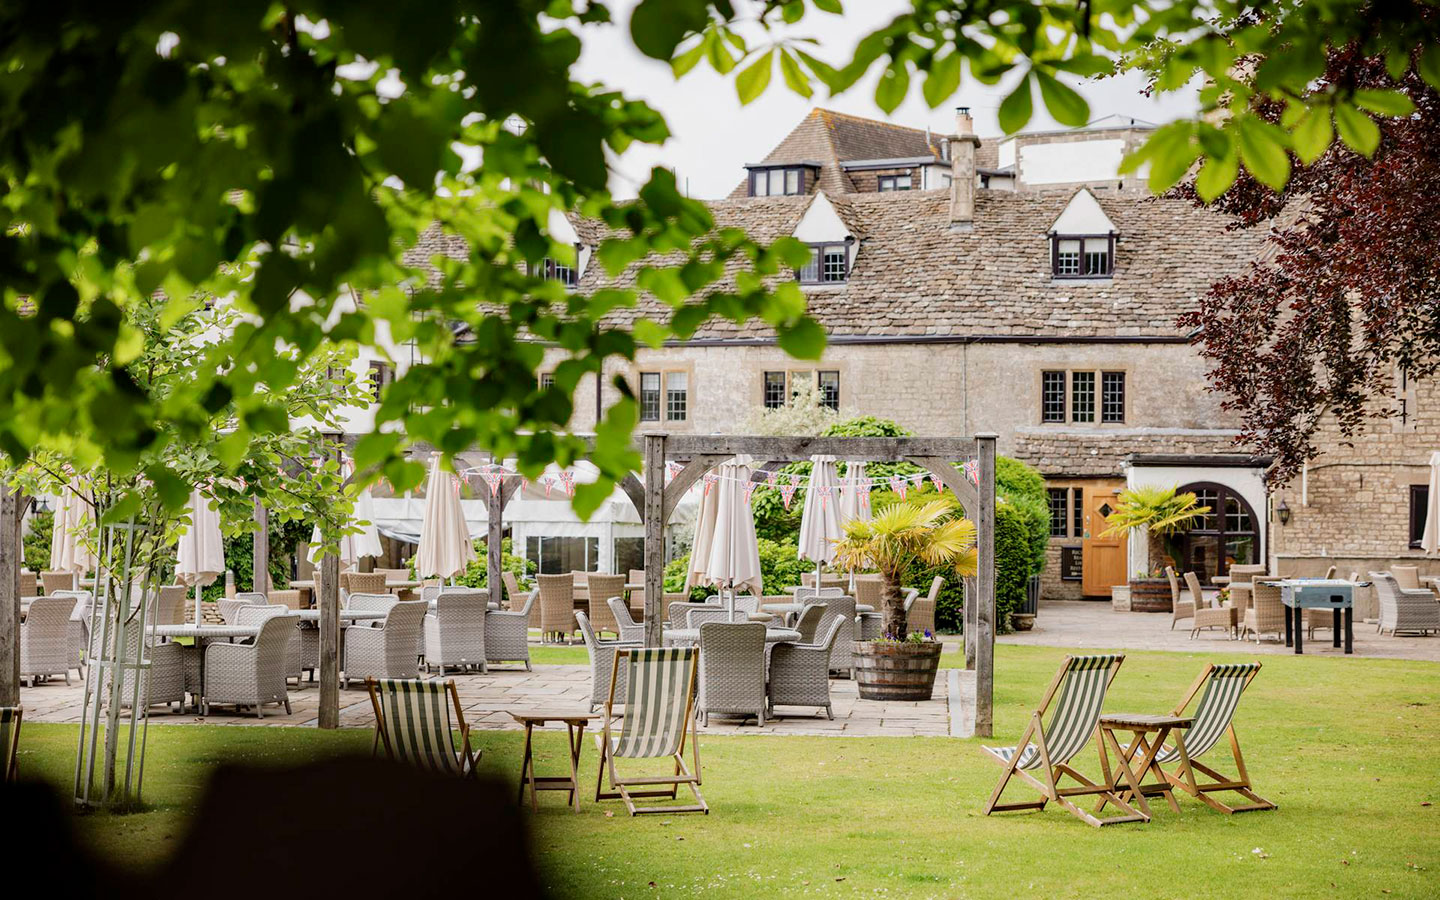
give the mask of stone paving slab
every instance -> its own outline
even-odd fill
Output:
[[[699,730],[705,734],[855,736],[945,736],[953,733],[949,680],[942,671],[930,701],[896,703],[859,700],[854,681],[836,678],[830,683],[835,720],[827,719],[823,710],[779,707],[779,718],[768,718],[765,726],[714,715]],[[521,729],[508,712],[534,708],[589,710],[590,667],[571,665],[536,665],[533,671],[497,669],[485,674],[453,674],[466,720],[474,731]],[[313,727],[317,724],[319,687],[308,682],[290,690],[291,711],[288,715],[279,707],[267,706],[262,719],[251,713],[240,715],[228,707],[212,707],[209,717],[173,712],[170,707],[153,707],[150,720],[151,725],[188,724]],[[57,680],[21,690],[27,722],[77,723],[80,719],[83,691],[79,678],[72,678],[71,686]],[[373,709],[363,686],[340,691],[340,725],[347,728],[373,728]]]

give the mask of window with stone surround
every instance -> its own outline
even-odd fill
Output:
[[[767,409],[783,408],[803,386],[815,386],[820,405],[838,412],[840,401],[840,372],[836,370],[769,370],[762,373],[762,406]]]
[[[1051,237],[1052,276],[1059,279],[1107,278],[1113,275],[1114,235],[1064,235],[1056,234]]]
[[[786,404],[788,396],[786,388],[787,379],[785,371],[766,371],[763,375],[763,386],[762,403],[764,408],[769,409],[783,408]]]
[[[1409,488],[1409,511],[1408,546],[1412,549],[1421,549],[1425,526],[1426,511],[1428,504],[1428,484],[1411,484]]]
[[[666,393],[666,420],[673,422],[682,422],[687,420],[688,394],[688,374],[683,371],[672,371],[665,373]]]
[[[661,408],[661,372],[640,372],[640,421],[659,421]]]
[[[1115,371],[1101,372],[1086,370],[1044,370],[1041,374],[1040,394],[1041,422],[1045,424],[1094,424],[1097,420],[1103,424],[1120,424],[1125,422],[1125,373]]]
[[[797,272],[797,278],[803,284],[844,284],[848,278],[848,250],[845,243],[811,243],[811,261]]]
[[[640,409],[640,422],[658,422],[662,420],[675,423],[686,422],[688,418],[689,396],[689,371],[682,368],[656,371],[642,371],[638,373],[640,385],[639,395]]]
[[[1062,488],[1047,488],[1050,519],[1050,537],[1067,537],[1070,518],[1068,512],[1068,489]]]

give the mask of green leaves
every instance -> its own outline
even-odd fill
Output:
[[[753,63],[740,72],[736,79],[736,88],[742,105],[748,104],[763,94],[771,79],[774,65],[775,50],[772,48],[759,56]]]
[[[930,107],[935,108],[942,104],[958,90],[960,84],[963,58],[959,52],[952,52],[946,55],[933,60],[922,89],[924,98]]]
[[[1382,115],[1391,116],[1407,116],[1414,112],[1416,106],[1407,95],[1399,91],[1361,89],[1354,92],[1353,99],[1355,104],[1360,107]]]
[[[1380,129],[1369,116],[1352,106],[1343,102],[1337,102],[1334,108],[1335,124],[1342,141],[1351,149],[1365,156],[1371,156],[1380,143]]]
[[[1246,167],[1257,180],[1277,191],[1282,190],[1289,178],[1290,166],[1284,135],[1279,128],[1254,116],[1244,115],[1236,118],[1237,140],[1241,158]]]
[[[1309,165],[1321,157],[1329,148],[1334,136],[1329,110],[1323,106],[1307,110],[1295,125],[1292,132],[1292,143],[1297,156],[1304,164]]]
[[[1039,86],[1042,99],[1051,115],[1061,124],[1077,127],[1085,125],[1089,119],[1089,109],[1088,104],[1079,93],[1043,71],[1037,70],[1033,73]]]
[[[998,118],[1000,126],[1006,135],[1018,132],[1030,119],[1033,112],[1033,104],[1031,92],[1030,76],[1028,72],[1011,93],[1002,100],[998,110]]]

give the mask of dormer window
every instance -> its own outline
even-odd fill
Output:
[[[546,256],[539,267],[538,274],[544,281],[557,281],[567,286],[572,287],[576,286],[578,280],[576,267],[560,263]]]
[[[819,243],[810,245],[812,254],[810,263],[798,271],[798,280],[803,284],[835,284],[847,282],[849,266],[849,255],[846,243]]]
[[[912,189],[912,178],[909,173],[893,175],[880,175],[877,179],[877,188],[879,192],[908,191]]]
[[[749,174],[749,195],[753,197],[800,195],[807,193],[808,184],[813,184],[815,174],[811,170],[815,167],[800,165],[802,166],[751,166]]]
[[[1074,194],[1048,231],[1053,279],[1109,278],[1113,275],[1116,243],[1118,231],[1093,194],[1088,189],[1081,189]]]
[[[1051,235],[1052,275],[1057,278],[1103,278],[1112,276],[1114,252],[1114,235]]]

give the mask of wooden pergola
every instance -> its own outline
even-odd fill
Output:
[[[643,480],[631,473],[619,485],[635,505],[645,529],[645,641],[653,647],[661,643],[665,527],[682,497],[708,470],[734,456],[745,455],[770,467],[819,455],[871,462],[912,462],[923,467],[954,493],[977,528],[978,567],[974,595],[964,604],[965,666],[974,672],[976,704],[973,733],[989,737],[992,727],[995,584],[994,545],[996,435],[991,432],[956,438],[906,437],[788,437],[647,433],[642,436]],[[0,570],[11,577],[0,577],[0,633],[8,637],[0,646],[0,705],[15,705],[19,696],[18,647],[20,546],[19,527],[25,500],[0,488]],[[329,553],[322,558],[317,603],[320,610],[320,699],[318,723],[322,729],[339,725],[339,553]],[[504,509],[520,488],[520,478],[509,478],[487,497],[487,582],[497,600],[501,581],[501,544]],[[265,508],[256,502],[254,546],[254,584],[264,586],[268,565],[268,523]],[[973,460],[978,463],[978,484],[972,484],[951,463]],[[673,460],[684,464],[666,484],[667,463]]]

